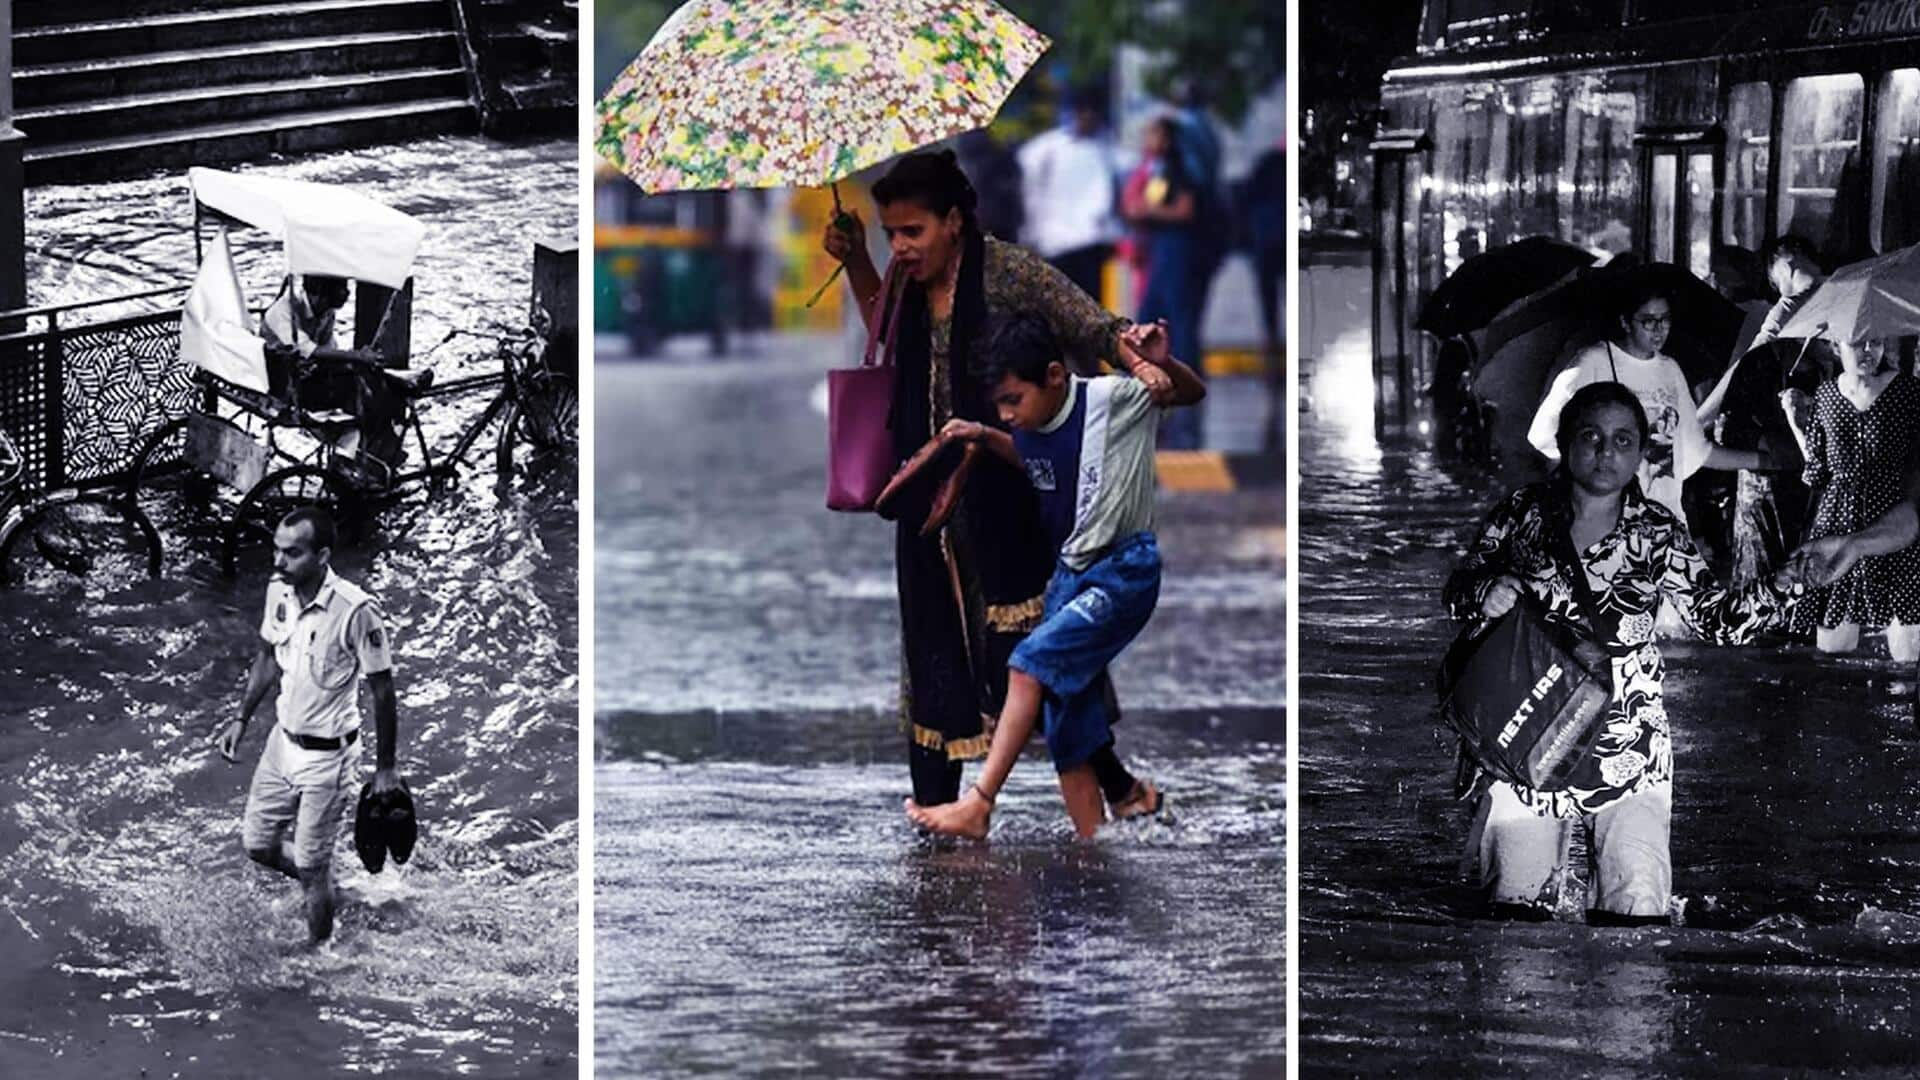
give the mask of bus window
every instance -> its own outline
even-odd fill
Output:
[[[1880,83],[1876,124],[1870,238],[1875,251],[1882,253],[1920,241],[1920,69],[1909,68],[1889,72]]]
[[[1617,254],[1633,246],[1632,218],[1638,213],[1636,199],[1638,159],[1632,139],[1638,126],[1638,109],[1646,91],[1644,76],[1616,73],[1605,76],[1576,76],[1569,82],[1562,174],[1571,180],[1571,201],[1563,212],[1568,214],[1570,227],[1564,234],[1565,238],[1596,253]]]
[[[1727,168],[1722,237],[1725,243],[1758,252],[1769,238],[1765,217],[1769,161],[1772,100],[1771,87],[1762,81],[1739,84],[1731,89],[1726,126]]]
[[[1714,158],[1711,153],[1695,152],[1687,156],[1686,190],[1687,194],[1686,238],[1686,265],[1696,277],[1706,281],[1711,274],[1713,175]]]
[[[1675,203],[1679,159],[1672,153],[1660,153],[1653,156],[1651,174],[1651,210],[1650,249],[1652,259],[1657,262],[1675,262]]]
[[[1844,185],[1859,183],[1859,157],[1865,81],[1856,73],[1798,78],[1789,84],[1785,97],[1782,140],[1781,190],[1776,221],[1778,231],[1803,236],[1829,255],[1849,254],[1855,245],[1853,237],[1835,235],[1835,229],[1855,215],[1834,213]]]

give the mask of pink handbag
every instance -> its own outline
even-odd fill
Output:
[[[894,340],[904,283],[891,267],[882,291],[887,313],[878,331],[870,334],[861,366],[828,371],[828,464],[827,507],[836,511],[870,511],[892,474],[896,465],[893,435],[888,423],[895,381]]]

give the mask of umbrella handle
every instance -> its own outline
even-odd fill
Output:
[[[823,283],[809,299],[804,306],[808,309],[813,308],[823,296],[826,291],[838,278],[845,268],[845,264],[839,264],[831,276]]]
[[[1802,347],[1783,379],[1783,383],[1791,378],[1796,372],[1802,360],[1808,351],[1815,338],[1809,337],[1804,339]],[[1826,328],[1824,323],[1820,329]]]

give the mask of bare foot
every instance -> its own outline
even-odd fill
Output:
[[[1111,815],[1116,821],[1138,816],[1158,814],[1161,808],[1161,797],[1154,783],[1149,778],[1136,781],[1133,789],[1126,799],[1111,805]]]
[[[929,807],[922,807],[909,797],[904,803],[907,816],[916,824],[933,832],[984,840],[988,834],[992,805],[976,787],[969,787],[955,802]]]

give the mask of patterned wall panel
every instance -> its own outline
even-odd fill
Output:
[[[180,313],[172,311],[130,317],[64,331],[61,338],[64,474],[66,483],[81,484],[128,469],[149,435],[170,420],[186,414],[194,405],[192,367],[179,356]]]

